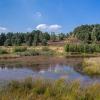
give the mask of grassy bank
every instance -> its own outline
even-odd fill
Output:
[[[4,54],[5,56],[8,55],[23,56],[30,56],[45,55],[49,56],[52,55],[61,55],[65,52],[64,51],[63,47],[55,46],[57,47],[51,46],[34,46],[36,47],[32,46],[33,47],[25,46],[17,46],[13,47],[15,46],[10,47],[6,47],[2,46],[4,47],[0,47],[0,56],[1,58]]]
[[[2,89],[1,88],[0,95],[0,100],[99,100],[100,98],[100,91],[99,93],[100,88],[100,84],[94,83],[96,84],[92,84],[88,86],[84,87],[81,86],[79,81],[64,81],[63,79],[54,81],[48,80],[35,80],[33,83],[31,79],[26,79],[26,80],[21,82],[15,81],[11,82],[8,86]]]
[[[100,57],[97,57],[93,58],[86,58],[88,59],[85,58],[83,62],[83,71],[88,74],[91,75],[100,75]]]
[[[65,45],[65,49],[63,46],[29,46],[31,47],[27,46],[16,46],[6,47],[2,46],[4,47],[0,47],[0,58],[6,58],[6,56],[10,58],[14,57],[15,55],[15,57],[30,56],[38,56],[42,55],[47,56],[59,56],[74,57],[95,57],[100,56],[100,53],[97,52],[93,53],[89,53],[79,52],[73,51],[71,48],[72,52],[71,50],[70,52],[65,50],[68,49],[68,45],[67,48]],[[73,48],[75,47],[70,46]]]

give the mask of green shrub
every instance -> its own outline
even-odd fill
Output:
[[[47,40],[45,39],[43,39],[41,44],[44,46],[48,45],[47,44]]]
[[[8,54],[7,50],[5,49],[0,48],[0,54]]]
[[[24,52],[18,52],[17,54],[21,56],[33,56],[40,55],[38,51],[34,50],[28,50]]]
[[[64,48],[65,50],[65,52],[71,52],[84,53],[96,53],[94,52],[100,53],[100,45],[98,44],[66,44]]]
[[[40,55],[50,56],[54,55],[54,51],[50,50],[51,51],[40,51]]]
[[[43,48],[39,51],[40,55],[46,55],[47,56],[54,55],[54,51],[50,49],[46,46],[45,47],[41,47]]]
[[[15,47],[13,50],[13,52],[23,52],[27,51],[27,47]]]
[[[46,46],[44,47],[42,47],[42,51],[50,51],[50,49]]]
[[[12,46],[11,39],[7,39],[4,43],[4,46]]]

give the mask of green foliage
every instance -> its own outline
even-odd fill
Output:
[[[13,52],[25,52],[27,49],[27,47],[15,47],[13,50]]]
[[[47,44],[47,40],[45,39],[43,39],[41,44],[44,46],[48,45]]]
[[[50,40],[50,34],[49,36],[48,32],[44,32],[46,33],[43,33],[43,37],[47,40]]]
[[[39,51],[33,50],[28,50],[24,52],[18,52],[17,55],[24,56],[35,56],[40,55]]]
[[[50,50],[48,51],[40,51],[40,55],[50,56],[54,55],[54,51]]]
[[[70,52],[83,53],[96,53],[94,52],[100,53],[100,45],[98,44],[66,44],[64,48],[66,52]]]
[[[5,39],[6,41],[6,37],[5,33],[1,33],[0,38],[0,46],[4,45]]]
[[[8,39],[4,42],[4,46],[12,46],[12,43],[10,39]]]
[[[47,45],[47,44],[49,40],[54,41],[56,41],[57,37],[56,39],[57,35],[54,33],[50,35],[48,32],[42,32],[38,30],[33,30],[32,32],[22,33],[18,32],[16,33],[8,32],[7,34],[3,33],[0,34],[0,46],[4,46],[2,45],[9,46],[20,46],[24,44],[25,45],[31,46],[34,45],[34,46],[43,45],[43,46]],[[61,41],[62,40],[64,35],[62,33],[60,36]]]
[[[59,41],[64,40],[65,36],[66,38],[65,34],[61,33],[57,35],[59,36],[58,37]]]
[[[55,52],[47,47],[42,47],[42,49],[43,50],[39,51],[41,55],[43,55],[50,56],[55,54]]]
[[[50,49],[46,46],[44,47],[42,47],[42,51],[50,51]]]
[[[54,42],[56,41],[56,36],[54,32],[52,33],[51,34],[50,40]]]
[[[0,54],[8,54],[8,53],[6,49],[0,48]]]
[[[30,46],[32,46],[33,41],[33,37],[34,37],[33,33],[27,33],[25,38],[27,39],[25,40],[27,45]]]
[[[100,41],[100,24],[95,24],[97,25],[82,25],[74,29],[74,30],[71,35],[73,35],[82,41],[84,41],[86,43],[94,43],[98,41]]]

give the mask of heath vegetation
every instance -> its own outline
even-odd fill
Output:
[[[11,99],[16,100],[67,100],[65,99],[70,100],[99,100],[100,98],[100,91],[99,93],[100,88],[100,84],[97,83],[91,84],[87,86],[81,86],[80,82],[78,80],[72,81],[66,81],[62,79],[56,80],[55,81],[51,80],[44,80],[40,79],[32,81],[33,80],[29,78],[24,81],[20,82],[16,81],[12,81],[9,85],[5,87],[0,90],[0,99],[3,100],[13,100]]]

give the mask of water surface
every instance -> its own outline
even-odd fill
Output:
[[[12,66],[14,67],[0,66],[0,81],[4,81],[19,80],[24,79],[30,77],[34,78],[32,79],[37,78],[53,79],[58,79],[62,78],[71,80],[75,80],[77,79],[83,82],[83,81],[85,82],[100,81],[100,78],[94,77],[92,78],[89,76],[81,73],[76,70],[76,66],[74,67],[75,66],[70,66],[65,64],[61,64],[57,63],[59,64],[52,64],[36,65],[32,66],[34,67],[27,66],[21,67],[23,66],[16,67]]]

